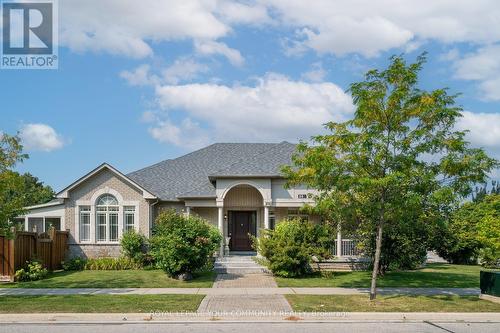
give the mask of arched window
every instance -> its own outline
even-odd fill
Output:
[[[96,241],[101,242],[112,241],[110,242],[118,241],[118,220],[119,208],[117,199],[112,195],[108,194],[104,194],[97,199],[96,204]]]

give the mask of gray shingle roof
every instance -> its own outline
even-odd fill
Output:
[[[215,189],[209,178],[228,177],[280,177],[280,165],[289,164],[296,145],[287,142],[277,143],[217,143],[177,158],[163,161],[131,173],[126,176],[131,179],[163,200],[168,201],[176,201],[180,197],[216,197]]]

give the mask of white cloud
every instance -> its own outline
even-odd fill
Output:
[[[219,8],[218,9],[219,15],[225,22],[238,24],[242,24],[257,25],[265,23],[272,23],[272,19],[269,17],[267,9],[263,4],[255,3],[243,3],[232,1],[218,1]]]
[[[153,72],[154,69],[148,64],[144,64],[140,65],[134,69],[129,71],[125,70],[120,73],[120,77],[126,80],[129,85],[134,86],[154,86],[162,84],[177,84],[181,82],[191,81],[198,78],[199,74],[205,73],[209,71],[209,67],[190,58],[181,57],[173,62],[171,65],[165,68],[157,70],[158,74]]]
[[[456,78],[466,80],[473,80],[479,82],[479,89],[483,98],[487,100],[500,100],[500,45],[491,45],[479,49],[475,52],[466,55],[462,58],[455,61],[454,64]]]
[[[463,111],[463,117],[458,120],[457,127],[460,130],[468,130],[467,138],[474,147],[482,147],[494,152],[500,153],[500,145],[499,147],[500,137],[500,113],[475,113],[467,111]],[[499,153],[497,157],[500,157]]]
[[[177,84],[183,81],[190,81],[197,78],[199,74],[205,73],[209,71],[209,67],[206,65],[189,58],[180,58],[175,61],[171,66],[162,71],[164,80],[166,83],[173,84]]]
[[[227,58],[230,62],[232,64],[236,66],[240,66],[244,64],[244,58],[238,50],[230,48],[226,44],[209,40],[203,41],[195,41],[195,48],[198,53],[204,55],[221,55]]]
[[[22,143],[26,150],[31,151],[43,151],[48,152],[62,148],[64,145],[64,141],[60,135],[56,133],[54,129],[48,125],[39,123],[33,124],[27,124],[22,126],[19,133],[20,138]]]
[[[200,0],[174,0],[170,1],[152,0],[144,0],[140,2],[129,0],[88,0],[84,1],[60,1],[60,8],[61,29],[60,36],[61,43],[76,51],[101,51],[139,58],[150,56],[153,52],[149,42],[154,41],[165,41],[190,38],[215,39],[225,36],[232,28],[217,18],[217,2]]]
[[[177,146],[181,146],[190,149],[194,149],[206,146],[210,139],[209,135],[205,130],[201,128],[197,122],[194,122],[189,118],[184,119],[179,126],[175,125],[168,119],[161,120],[161,118],[157,118],[155,121],[155,125],[149,128],[149,132],[151,136],[160,142],[173,144]]]
[[[298,44],[293,44],[297,48],[304,46],[321,53],[329,53],[340,55],[351,53],[358,53],[368,56],[374,56],[381,52],[392,48],[403,47],[412,50],[424,41],[432,39],[443,43],[468,42],[486,44],[500,40],[500,7],[496,0],[469,1],[465,0],[444,0],[428,1],[423,4],[421,0],[390,0],[368,1],[359,0],[345,1],[321,0],[310,1],[296,0],[262,0],[268,7],[268,12],[277,13],[273,16],[283,25],[300,29],[301,34],[297,39]]]
[[[208,136],[212,141],[277,141],[287,140],[295,141],[301,138],[306,138],[323,130],[322,124],[334,120],[341,121],[351,117],[353,112],[352,100],[341,88],[332,83],[309,83],[301,81],[293,81],[283,76],[275,74],[271,74],[259,79],[254,86],[229,86],[210,83],[178,85],[165,85],[156,87],[156,93],[159,105],[167,114],[180,110],[187,114],[186,119],[207,124],[207,129],[194,131],[187,133],[195,137],[201,133],[205,143]],[[182,145],[184,141],[170,138],[181,138],[180,134],[168,122],[163,132],[170,133],[167,141]],[[155,133],[154,137],[160,139],[159,133]]]
[[[142,86],[159,84],[160,80],[158,76],[151,74],[151,66],[147,64],[143,64],[131,71],[122,71],[119,76],[126,80],[130,85],[135,86]]]
[[[300,76],[304,79],[311,82],[322,82],[327,74],[327,72],[323,69],[322,64],[318,62],[319,63],[315,63],[311,66],[311,70],[304,73]]]

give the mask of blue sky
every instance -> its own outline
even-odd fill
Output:
[[[344,120],[352,116],[353,108],[346,90],[351,82],[360,80],[367,69],[386,66],[390,55],[404,53],[410,62],[423,51],[428,51],[428,63],[422,73],[421,84],[426,90],[448,86],[451,91],[463,93],[458,100],[466,112],[457,127],[471,131],[468,138],[474,145],[483,147],[496,157],[500,157],[500,4],[495,1],[434,1],[425,8],[418,1],[362,1],[284,1],[278,0],[236,1],[143,1],[139,8],[136,1],[61,1],[59,5],[59,70],[0,70],[1,131],[12,134],[20,131],[30,158],[17,169],[30,172],[58,190],[106,160],[126,173],[165,159],[172,158],[214,142],[298,141],[321,131],[321,124],[329,120]]]

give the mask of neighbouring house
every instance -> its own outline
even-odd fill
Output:
[[[109,164],[104,163],[80,178],[59,192],[54,200],[46,204],[28,207],[28,212],[18,220],[27,231],[46,231],[50,225],[70,232],[69,247],[70,256],[96,257],[103,256],[118,256],[120,252],[120,238],[125,231],[132,229],[150,237],[156,216],[163,210],[172,209],[185,214],[196,214],[218,227],[224,237],[224,244],[221,244],[220,255],[228,251],[252,251],[249,234],[258,236],[262,229],[273,228],[276,222],[288,217],[300,217],[315,222],[321,221],[319,216],[301,214],[300,209],[305,203],[314,204],[308,195],[315,192],[303,186],[285,188],[285,180],[280,172],[281,165],[290,164],[297,145],[286,142],[278,143],[217,143],[177,158],[166,160],[125,175]],[[342,255],[343,250],[352,251],[342,242],[340,232],[337,236],[337,255]]]

